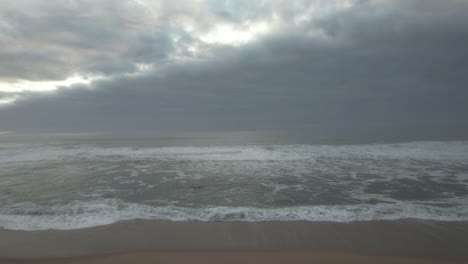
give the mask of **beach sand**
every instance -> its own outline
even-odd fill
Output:
[[[450,260],[434,260],[422,258],[413,258],[378,256],[369,256],[337,252],[318,252],[296,251],[271,251],[255,252],[245,251],[223,252],[215,251],[193,252],[179,251],[181,252],[165,252],[139,253],[118,255],[68,258],[25,260],[3,260],[2,263],[20,264],[21,263],[35,263],[39,264],[43,263],[60,264],[58,263],[81,264],[116,264],[131,263],[135,264],[164,263],[173,263],[177,264],[188,263],[198,264],[211,263],[235,264],[240,263],[274,263],[317,263],[324,264],[347,263],[356,264],[360,263],[369,264],[375,263],[388,264],[400,263],[407,264],[433,264],[466,263],[466,262]]]
[[[354,222],[348,223],[314,222],[178,222],[147,220],[131,220],[108,225],[84,229],[70,230],[21,231],[9,230],[0,230],[0,263],[468,263],[468,222],[446,222],[413,220]]]

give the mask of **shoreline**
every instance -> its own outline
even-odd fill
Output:
[[[23,263],[65,260],[72,262],[88,260],[90,264],[97,259],[113,259],[119,256],[132,256],[152,259],[160,257],[175,258],[179,255],[202,254],[201,259],[207,260],[212,255],[223,254],[247,257],[251,254],[259,254],[260,258],[270,259],[277,252],[282,252],[283,256],[291,256],[296,254],[310,260],[319,257],[327,259],[343,255],[358,259],[365,258],[399,259],[451,261],[468,261],[468,252],[465,247],[468,243],[468,221],[460,221],[448,222],[408,219],[389,221],[365,221],[345,223],[325,222],[179,222],[152,220],[133,220],[123,221],[108,225],[82,229],[68,230],[56,230],[24,231],[0,229],[0,263]]]

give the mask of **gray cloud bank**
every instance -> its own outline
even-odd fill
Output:
[[[324,3],[334,1],[249,1],[203,2],[199,9],[193,9],[193,3],[187,2],[180,8],[160,4],[155,13],[129,13],[113,1],[62,1],[48,1],[46,6],[24,1],[19,15],[13,12],[2,15],[2,25],[10,25],[8,35],[2,30],[2,41],[21,42],[27,51],[15,47],[0,51],[0,78],[38,80],[60,79],[73,73],[109,75],[113,77],[74,87],[64,87],[52,92],[18,92],[19,99],[13,104],[0,108],[0,129],[11,131],[45,131],[49,132],[118,131],[260,129],[318,126],[363,129],[376,127],[451,130],[468,127],[468,1],[336,1],[336,3],[353,3],[345,8],[337,8]],[[242,28],[246,21],[274,19],[276,25],[273,30],[243,45],[229,45],[204,42],[176,26],[183,21],[195,22],[199,31],[208,30],[213,23],[230,23]],[[41,12],[53,13],[57,7],[63,15],[65,6],[76,16],[42,16]],[[122,74],[135,72],[138,62],[154,66],[151,70],[135,75]],[[183,49],[188,45],[197,45],[205,53],[194,56]],[[314,6],[324,8],[321,14],[306,13]]]

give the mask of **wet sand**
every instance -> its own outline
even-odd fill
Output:
[[[380,221],[344,223],[313,222],[177,222],[146,220],[131,220],[104,226],[75,230],[19,231],[9,230],[0,230],[0,263],[196,263],[347,263],[468,263],[468,222],[445,222],[414,220]]]
[[[353,254],[338,252],[321,252],[299,251],[257,251],[253,252],[249,251],[220,252],[218,251],[188,252],[167,252],[139,253],[118,255],[83,257],[49,259],[21,260],[3,260],[2,263],[15,264],[57,264],[61,263],[68,264],[119,264],[130,263],[134,264],[165,263],[172,263],[176,264],[189,263],[195,264],[216,263],[230,264],[245,263],[266,263],[270,264],[283,263],[308,263],[333,264],[337,263],[366,264],[392,264],[396,263],[407,264],[450,264],[467,263],[462,261],[418,258],[404,257],[370,256]]]

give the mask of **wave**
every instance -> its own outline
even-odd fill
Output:
[[[174,160],[213,161],[279,161],[312,160],[322,157],[332,157],[385,158],[400,159],[404,158],[424,160],[468,160],[468,141],[435,142],[416,142],[392,144],[335,145],[284,145],[252,146],[217,146],[195,147],[170,147],[148,148],[116,147],[98,147],[77,145],[73,146],[16,146],[4,147],[0,153],[0,163],[58,161],[66,159],[80,159],[129,160],[146,159],[168,161]]]
[[[148,205],[123,202],[117,199],[103,199],[88,202],[78,201],[63,205],[47,206],[41,206],[30,203],[18,204],[10,208],[0,210],[0,226],[6,229],[17,230],[38,230],[57,229],[61,230],[78,229],[110,224],[120,221],[135,219],[147,219],[181,221],[310,221],[341,222],[406,219],[410,218],[414,219],[448,221],[468,221],[468,207],[463,205],[448,206],[438,206],[418,204],[399,203],[393,204],[379,204],[371,205],[367,204],[353,205],[319,206],[304,206],[277,208],[229,207],[209,207],[193,208],[172,206],[154,207]]]

